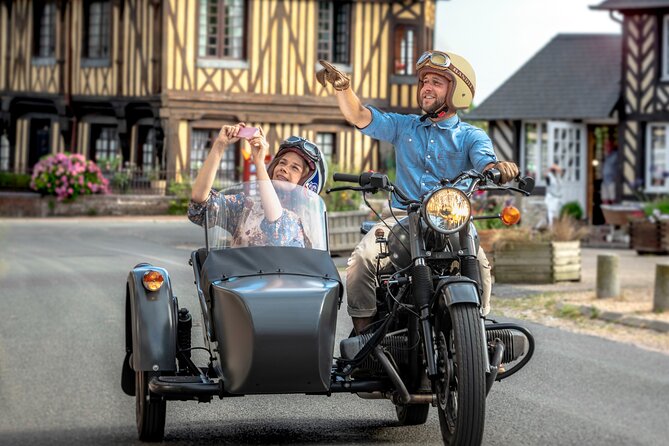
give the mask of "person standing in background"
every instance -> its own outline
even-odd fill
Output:
[[[616,183],[618,180],[618,152],[612,141],[608,140],[604,144],[605,157],[602,167],[602,177],[601,194],[602,204],[611,204],[615,202],[616,198]]]
[[[548,226],[552,225],[554,219],[559,216],[560,211],[562,204],[562,186],[560,177],[562,172],[561,168],[557,164],[553,164],[549,169],[546,176],[546,187],[545,202],[547,210],[547,218]]]

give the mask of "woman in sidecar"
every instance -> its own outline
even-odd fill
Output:
[[[220,192],[211,189],[224,149],[236,140],[243,124],[223,128],[195,181],[188,217],[205,228],[205,247],[193,252],[191,257],[202,320],[204,347],[191,347],[192,318],[188,310],[180,307],[165,269],[145,263],[138,264],[129,274],[126,289],[126,355],[123,366],[122,387],[125,393],[135,397],[138,434],[141,440],[162,440],[164,432],[167,400],[195,400],[208,402],[214,397],[238,396],[247,394],[330,393],[332,384],[331,376],[337,315],[343,292],[341,280],[328,251],[325,205],[319,194],[325,181],[325,160],[316,145],[300,137],[290,137],[281,144],[276,156],[266,169],[263,161],[268,146],[260,129],[250,140],[258,181],[236,185]],[[190,355],[193,348],[207,351],[208,362],[198,366]]]
[[[252,150],[253,161],[256,167],[260,201],[253,203],[244,192],[222,196],[211,188],[222,157],[227,147],[239,140],[238,132],[245,127],[244,122],[234,126],[223,126],[193,185],[188,214],[189,219],[197,224],[203,225],[206,210],[211,221],[216,219],[222,205],[227,208],[227,221],[223,221],[232,236],[232,246],[257,246],[261,245],[310,247],[304,232],[304,227],[298,215],[293,211],[282,206],[281,201],[292,187],[275,183],[281,181],[304,186],[317,194],[321,192],[327,175],[327,166],[320,150],[315,144],[303,138],[292,136],[282,142],[276,155],[267,168],[264,163],[268,148],[263,131],[260,127],[249,140]],[[276,192],[282,195],[281,199]]]

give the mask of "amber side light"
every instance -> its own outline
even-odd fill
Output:
[[[143,286],[149,291],[157,291],[163,285],[164,279],[163,275],[157,271],[151,270],[152,271],[147,271],[144,275],[142,279]]]
[[[502,209],[500,216],[503,223],[508,226],[513,225],[519,222],[521,215],[520,211],[516,207],[512,206],[507,206]]]

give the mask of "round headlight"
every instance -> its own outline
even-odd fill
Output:
[[[470,201],[463,191],[458,189],[449,187],[440,189],[434,192],[427,198],[423,207],[423,215],[425,220],[430,227],[436,231],[445,234],[449,234],[454,233],[460,230],[469,222],[471,214],[471,206]]]

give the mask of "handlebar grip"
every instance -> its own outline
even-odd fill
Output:
[[[501,180],[501,173],[498,169],[494,168],[492,168],[488,170],[483,173],[495,184],[499,185]]]
[[[346,182],[360,184],[360,175],[341,173],[333,173],[333,180],[335,181],[342,182]]]

